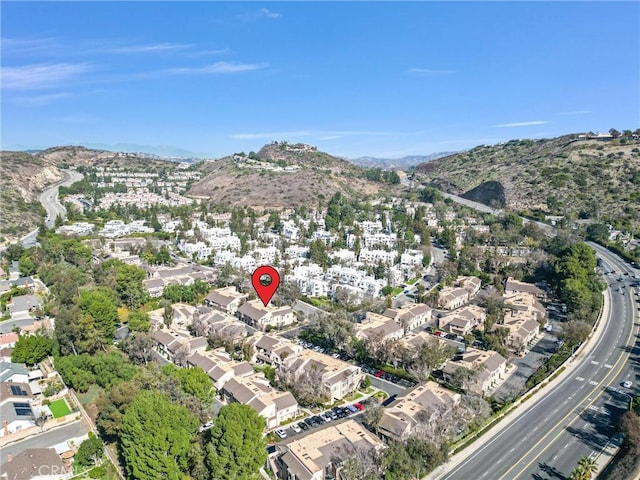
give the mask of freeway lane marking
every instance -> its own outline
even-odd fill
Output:
[[[566,430],[566,428],[579,418],[581,413],[585,411],[601,396],[608,390],[602,389],[593,399],[587,398],[589,402],[585,408],[577,412],[579,405],[569,411],[556,425],[562,425],[566,419],[575,413],[577,413],[574,419],[561,427],[557,434],[546,443],[546,447],[539,451],[537,455],[516,474],[511,478],[521,478],[523,472],[533,464]],[[594,389],[589,394],[596,393],[601,384],[608,383],[619,375],[626,364],[626,360],[631,354],[630,350],[627,352],[623,351],[614,364],[615,370],[612,369]],[[554,432],[551,430],[535,443],[522,457],[523,458],[530,454],[550,435]],[[625,345],[629,345],[634,333],[637,328],[634,316],[631,320],[632,327],[626,340]],[[502,480],[514,470],[518,466],[515,464],[497,480]]]
[[[599,363],[599,361],[593,361],[592,359],[591,364],[596,365],[600,364]]]
[[[537,405],[539,405],[555,393],[567,387],[572,380],[570,376],[568,376],[549,391],[546,396],[542,397],[537,404],[526,405],[524,410],[521,415],[494,436],[476,451],[462,461],[450,471],[444,474],[446,478],[450,478],[462,469],[469,465],[474,459],[480,455],[499,439],[513,428],[521,421],[526,418],[526,415]],[[589,351],[597,350],[604,340],[605,336],[601,334],[595,345],[591,346]],[[607,289],[607,294],[610,299],[610,303],[613,304],[611,297],[611,292]],[[576,370],[586,366],[586,364],[576,365]],[[612,316],[610,312],[607,316],[607,323],[611,320]],[[580,388],[584,388],[584,383]]]
[[[605,364],[604,367],[605,368],[609,369],[613,368],[613,365],[609,364]]]
[[[582,377],[579,376],[575,378],[576,381],[581,382],[585,380],[585,379],[586,378]]]
[[[598,385],[598,382],[591,380],[589,382],[590,385]]]

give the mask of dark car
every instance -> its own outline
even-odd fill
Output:
[[[307,428],[312,427],[316,424],[315,423],[312,418],[313,417],[309,417],[304,420],[304,422],[300,422],[306,424]]]
[[[298,426],[304,431],[308,430],[310,428],[306,421],[303,421],[298,423]]]
[[[324,423],[324,421],[320,416],[316,415],[317,416],[313,416],[312,419],[316,425],[319,425]]]

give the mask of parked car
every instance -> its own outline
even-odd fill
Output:
[[[358,409],[352,405],[348,405],[345,407],[350,413],[354,413],[358,412]]]
[[[358,411],[362,411],[364,410],[364,406],[360,403],[358,402],[353,405]]]
[[[293,424],[291,427],[292,430],[296,433],[300,433],[302,432],[302,428],[297,424]]]
[[[320,417],[325,423],[329,423],[332,419],[329,414],[325,412],[326,413],[321,414]]]
[[[305,421],[300,421],[298,425],[303,431],[307,431],[310,427],[309,426]]]
[[[275,432],[281,439],[283,439],[287,437],[286,431],[282,429],[276,429]]]
[[[632,382],[627,380],[622,383],[622,386],[625,388],[631,388],[632,384]]]
[[[382,378],[385,374],[385,372],[381,370],[379,370],[375,372],[374,376],[378,378]]]
[[[311,417],[304,419],[304,422],[307,426],[309,428],[315,426],[315,422],[313,421],[312,417]]]

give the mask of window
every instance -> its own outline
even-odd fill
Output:
[[[14,396],[26,396],[28,395],[25,389],[24,391],[20,386],[12,385],[10,386],[11,390],[11,391]]]
[[[32,412],[29,404],[27,403],[15,403],[13,404],[15,412],[17,416],[31,416]]]

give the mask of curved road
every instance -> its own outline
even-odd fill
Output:
[[[606,278],[609,285],[605,293],[608,297],[609,309],[604,330],[588,356],[584,357],[572,373],[549,391],[537,404],[519,414],[517,410],[512,414],[513,418],[502,431],[490,438],[470,456],[448,471],[430,477],[446,480],[518,480],[522,479],[545,480],[565,480],[582,456],[597,458],[615,433],[614,426],[622,413],[628,408],[630,396],[638,394],[640,347],[638,343],[638,306],[632,295],[631,280],[636,271],[618,257],[599,245],[590,243],[602,261],[606,271],[615,270],[617,274]],[[625,379],[633,382],[632,389],[625,389],[620,385]],[[621,282],[616,278],[624,272],[630,273]],[[551,226],[540,224],[552,235]],[[473,202],[464,200],[465,204],[474,208]]]
[[[43,191],[39,196],[39,200],[42,204],[47,212],[47,216],[44,224],[50,229],[54,227],[56,218],[59,214],[64,219],[66,215],[66,209],[58,200],[58,190],[60,186],[69,186],[74,183],[80,181],[83,177],[81,173],[71,170],[61,170],[67,179],[54,185]],[[36,245],[36,238],[38,231],[37,229],[22,238],[23,247],[28,248]]]

